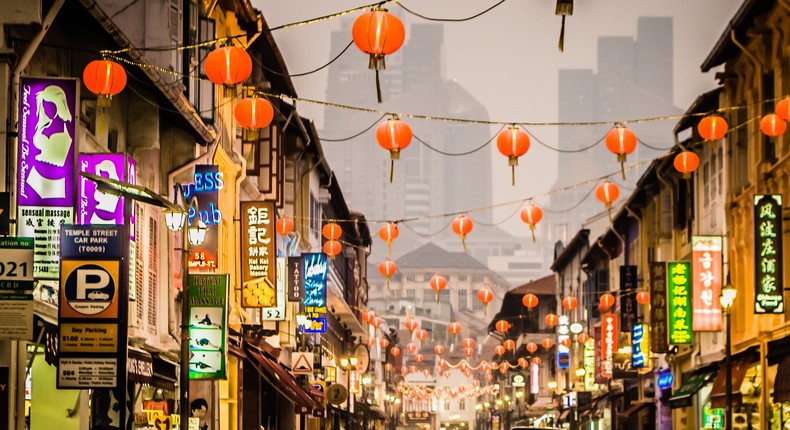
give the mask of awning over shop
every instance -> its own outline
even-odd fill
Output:
[[[732,393],[731,396],[732,403],[737,406],[741,403],[742,396],[740,390],[741,385],[748,369],[753,362],[758,358],[753,350],[748,350],[736,355],[731,358]],[[726,408],[726,366],[724,362],[721,362],[718,374],[714,381],[711,393],[711,406],[714,408]]]
[[[775,378],[773,395],[774,403],[786,402],[790,402],[790,354],[784,358],[784,360],[778,365],[777,373]]]
[[[683,384],[673,395],[669,400],[670,408],[675,409],[673,408],[687,407],[692,405],[692,398],[701,388],[715,377],[716,373],[715,371],[709,371],[694,374],[687,380]]]
[[[128,349],[127,361],[128,373],[128,381],[140,384],[145,384],[152,385],[154,373],[153,366],[153,359],[151,354],[145,351],[130,347]]]
[[[311,389],[302,387],[295,379],[294,375],[262,350],[248,345],[245,349],[248,361],[251,362],[265,380],[281,394],[294,404],[301,413],[310,413],[314,410],[323,410],[324,406],[315,398],[320,397],[320,393],[315,392]]]
[[[652,402],[635,402],[626,410],[618,414],[621,418],[625,418],[626,419],[631,416],[636,414],[646,408],[651,407],[655,408],[655,404]]]
[[[176,388],[178,365],[171,361],[161,357],[157,354],[153,354],[153,376],[152,385],[155,387],[170,391],[175,391]]]

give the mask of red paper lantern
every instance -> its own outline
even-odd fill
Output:
[[[405,328],[411,333],[412,332],[418,328],[419,324],[417,321],[413,320],[407,320],[404,324]]]
[[[682,173],[684,179],[688,179],[691,177],[691,173],[695,171],[698,167],[700,162],[699,158],[694,152],[688,151],[684,151],[679,153],[675,156],[673,164],[675,168],[678,172]]]
[[[558,316],[554,314],[550,313],[549,312],[544,319],[544,321],[548,327],[552,328],[556,326],[559,322]]]
[[[225,46],[214,50],[208,54],[204,63],[206,75],[210,81],[217,85],[232,86],[238,84],[247,80],[251,74],[252,70],[252,62],[251,58],[245,49],[237,46]]]
[[[760,124],[761,129],[764,134],[771,137],[776,137],[782,135],[786,130],[787,126],[785,121],[776,114],[767,114],[761,119]]]
[[[465,347],[472,348],[474,347],[476,343],[474,339],[472,338],[466,338],[462,340],[462,346]]]
[[[507,373],[510,367],[509,363],[507,362],[502,362],[499,367],[499,369],[500,373],[504,375],[505,374]]]
[[[607,133],[605,140],[607,148],[612,152],[617,155],[617,159],[621,164],[623,179],[625,179],[624,164],[627,160],[627,154],[631,153],[636,149],[637,139],[634,133],[629,129],[623,126],[618,125]]]
[[[392,251],[391,246],[393,241],[398,238],[399,234],[399,229],[397,223],[391,222],[384,225],[380,228],[378,233],[380,238],[387,244],[390,256],[392,255]]]
[[[379,328],[383,323],[383,319],[379,317],[374,317],[371,321],[371,325],[375,328]]]
[[[371,323],[372,321],[375,317],[375,315],[373,311],[365,311],[361,313],[361,318],[363,322],[367,323]]]
[[[496,322],[495,327],[496,330],[501,333],[504,333],[508,331],[510,327],[510,325],[507,321],[503,320],[500,320]]]
[[[523,368],[527,368],[529,366],[529,362],[526,358],[522,357],[520,357],[517,361],[519,366]]]
[[[389,340],[384,338],[380,339],[379,340],[379,345],[382,349],[387,348],[388,345],[389,347]]]
[[[252,97],[241,99],[236,105],[234,109],[234,116],[239,125],[246,129],[256,130],[262,128],[268,127],[271,123],[274,117],[274,110],[272,104],[264,98]]]
[[[497,147],[501,154],[508,157],[508,164],[512,170],[512,185],[515,185],[515,168],[518,164],[518,158],[526,154],[530,146],[530,140],[528,134],[524,131],[514,126],[499,133],[497,140]]]
[[[439,303],[439,299],[441,291],[445,289],[447,285],[447,282],[444,276],[438,275],[434,275],[430,281],[430,286],[436,293],[436,302]]]
[[[448,332],[455,336],[459,334],[462,328],[461,324],[457,322],[453,322],[448,325]]]
[[[779,118],[785,121],[790,121],[790,96],[787,96],[781,100],[777,103],[775,108],[775,112]]]
[[[528,310],[531,310],[538,305],[539,301],[538,297],[534,294],[528,293],[523,296],[522,303]]]
[[[410,366],[409,367],[409,373],[416,373],[417,371],[417,366],[413,365],[412,365]]]
[[[619,196],[619,187],[615,184],[607,180],[606,182],[602,183],[597,187],[596,192],[596,196],[601,202],[605,203],[607,208],[611,208],[614,201],[616,201]]]
[[[322,235],[328,240],[336,240],[340,238],[342,234],[342,230],[338,224],[334,223],[328,223],[323,226],[322,231]]]
[[[534,353],[536,352],[538,348],[537,344],[533,342],[529,342],[526,346],[527,351],[530,353]]]
[[[422,363],[424,360],[424,356],[421,354],[416,354],[414,358],[414,360],[418,363]]]
[[[541,358],[539,357],[535,357],[532,359],[532,363],[537,366],[541,366],[540,365],[542,362]]]
[[[474,353],[474,348],[470,347],[464,347],[463,350],[464,355],[468,356],[472,356]]]
[[[434,347],[434,351],[436,355],[442,355],[445,351],[445,347],[442,345],[437,345]]]
[[[489,373],[486,374],[486,379],[489,381],[493,380],[493,374]]]
[[[498,355],[503,355],[506,351],[505,347],[501,345],[497,345],[495,348],[495,353]]]
[[[400,151],[404,149],[410,145],[413,135],[411,129],[407,123],[396,118],[391,118],[380,124],[376,133],[376,138],[379,145],[390,152],[391,163],[390,184],[393,180],[394,160],[398,160],[400,155]]]
[[[332,259],[342,251],[342,245],[336,240],[329,240],[324,243],[323,247],[324,253],[328,255]]]
[[[386,369],[384,370],[388,372],[392,371],[393,367],[394,366],[390,363],[386,363],[384,367]]]
[[[589,339],[590,339],[589,335],[586,333],[580,333],[577,337],[578,342],[582,344],[586,344]]]
[[[701,119],[697,126],[698,133],[704,140],[713,141],[721,139],[728,133],[728,124],[725,119],[717,115],[710,115]]]
[[[430,377],[431,373],[432,372],[428,369],[424,369],[423,371],[423,375],[427,378]]]
[[[399,356],[401,352],[400,348],[399,348],[396,346],[395,346],[390,349],[390,354],[395,357]]]
[[[445,378],[449,378],[451,374],[452,373],[448,370],[446,370],[443,374],[443,375]]]
[[[465,238],[472,230],[474,226],[473,220],[465,215],[459,215],[452,221],[452,231],[456,234],[461,238],[465,253],[466,251]]]
[[[401,369],[401,373],[405,375],[409,373],[409,368],[405,366],[402,366]]]
[[[568,348],[572,345],[572,340],[568,337],[564,337],[560,342],[560,344]]]
[[[366,341],[366,342],[369,347],[374,347],[377,342],[376,338],[373,337],[369,337]]]
[[[85,68],[83,72],[83,82],[89,91],[99,96],[97,103],[98,106],[103,107],[109,106],[111,97],[121,92],[127,84],[127,77],[124,68],[119,64],[113,61],[104,59],[91,61]]]
[[[567,297],[562,300],[562,307],[566,310],[571,311],[576,309],[578,305],[578,300],[574,297]]]
[[[601,296],[599,300],[599,303],[605,307],[610,308],[615,304],[615,298],[612,294],[606,293]]]
[[[505,349],[509,351],[515,349],[515,343],[513,340],[509,339],[503,343],[503,345],[505,348]]]
[[[611,307],[610,306],[606,306],[602,304],[599,303],[598,307],[597,308],[599,313],[601,314],[605,314],[610,312],[611,311]]]
[[[650,301],[650,293],[647,291],[641,291],[636,294],[636,301],[640,304],[645,305],[643,304],[648,304]]]
[[[424,342],[428,337],[428,333],[427,330],[423,329],[421,329],[416,333],[416,337],[420,342]]]
[[[549,338],[545,338],[541,341],[541,345],[542,345],[544,349],[550,349],[554,344],[553,340]]]
[[[283,216],[278,219],[276,223],[276,230],[280,235],[285,236],[289,234],[294,228],[294,223],[292,219],[286,216]]]
[[[493,300],[494,296],[493,291],[489,288],[486,287],[481,289],[477,293],[477,297],[480,302],[483,303],[484,311],[485,316],[487,312],[487,307],[489,303]]]
[[[541,221],[543,215],[542,210],[539,206],[534,204],[530,203],[527,207],[521,210],[520,216],[523,222],[527,223],[530,227],[532,234],[533,242],[537,241],[536,240],[534,231],[537,223]]]
[[[389,289],[390,285],[390,280],[391,276],[395,274],[397,269],[396,263],[391,260],[387,259],[381,262],[380,261],[378,268],[380,273],[385,277],[387,289]]]
[[[377,7],[359,16],[352,26],[352,35],[355,45],[364,53],[369,54],[369,68],[376,71],[377,94],[379,104],[382,100],[378,75],[378,71],[386,69],[385,56],[398,51],[405,39],[405,28],[400,20],[385,9]]]
[[[409,342],[411,343],[408,343],[406,348],[409,353],[414,353],[418,350],[418,346],[416,344]]]

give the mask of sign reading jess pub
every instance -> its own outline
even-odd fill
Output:
[[[691,266],[689,262],[667,262],[668,272],[668,297],[669,319],[669,343],[674,345],[683,344],[690,344],[692,341],[692,334],[691,287]]]
[[[755,304],[754,313],[759,314],[779,314],[784,312],[783,297],[783,280],[782,263],[783,259],[782,228],[782,195],[754,195],[755,278]]]

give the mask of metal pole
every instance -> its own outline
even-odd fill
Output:
[[[724,315],[727,319],[727,334],[724,346],[724,364],[726,367],[726,374],[725,380],[726,384],[724,390],[724,400],[727,404],[727,415],[725,418],[725,429],[732,430],[732,364],[730,360],[732,352],[732,333],[730,329],[730,311],[728,308],[724,313]]]
[[[182,280],[181,305],[181,340],[180,359],[181,363],[180,370],[179,388],[180,394],[180,417],[181,423],[179,429],[184,430],[189,428],[190,407],[189,398],[189,362],[190,358],[189,341],[189,288],[188,284],[189,262],[189,256],[188,252],[189,246],[187,230],[187,225],[182,230],[182,259],[181,276]]]
[[[348,394],[347,399],[347,430],[351,429],[351,411],[350,407],[351,403],[351,399],[350,372],[351,372],[350,367],[346,369],[347,381]]]

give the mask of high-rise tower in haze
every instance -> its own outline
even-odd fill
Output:
[[[559,71],[559,122],[613,121],[609,124],[596,126],[560,126],[558,145],[562,150],[570,151],[586,147],[603,137],[614,126],[615,121],[671,115],[683,113],[673,103],[673,22],[671,17],[639,17],[636,37],[599,37],[598,42],[598,56],[596,69],[563,69]],[[556,189],[612,173],[611,179],[621,186],[621,199],[627,198],[633,185],[645,169],[634,169],[626,173],[626,181],[622,180],[616,158],[602,142],[596,146],[580,153],[560,153]],[[551,210],[574,209],[558,214],[553,214],[546,222],[549,232],[549,242],[560,240],[567,243],[585,220],[602,211],[603,207],[591,191],[598,184],[589,184],[551,196]],[[636,133],[639,140],[636,152],[628,156],[626,167],[651,159],[662,154],[674,144],[671,121],[626,124]]]

